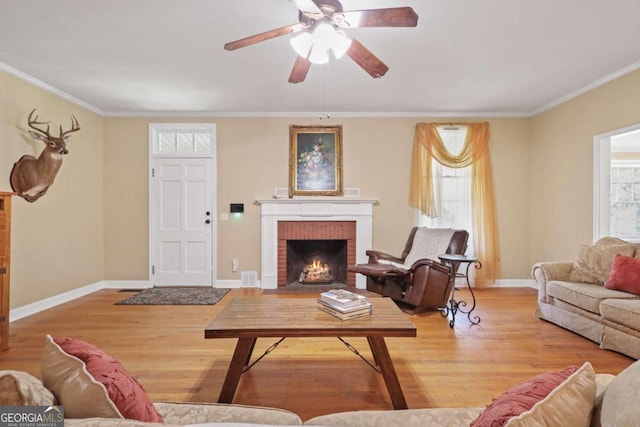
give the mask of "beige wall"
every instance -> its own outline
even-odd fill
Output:
[[[11,299],[11,308],[17,307],[90,284],[101,281],[104,276],[103,150],[103,118],[37,87],[0,71],[0,191],[11,191],[9,177],[13,164],[24,154],[39,155],[43,147],[42,143],[35,142],[23,132],[27,125],[27,117],[32,108],[37,108],[41,119],[52,121],[52,131],[57,131],[59,123],[66,129],[70,127],[71,113],[76,116],[82,129],[73,135],[68,145],[69,153],[66,157],[53,185],[46,194],[34,203],[29,203],[17,196],[13,198],[12,221]]]
[[[531,192],[530,199],[532,216],[531,221],[531,262],[554,260],[574,260],[578,244],[593,243],[593,137],[598,134],[640,123],[640,69],[617,79],[543,113],[532,119],[531,162]]]
[[[217,251],[218,279],[238,280],[242,270],[259,270],[259,208],[254,199],[271,197],[274,187],[288,186],[288,125],[293,124],[344,125],[344,186],[360,188],[362,197],[380,200],[374,208],[374,248],[399,254],[415,217],[407,202],[410,157],[415,124],[420,121],[455,121],[455,118],[334,118],[326,120],[295,118],[104,118],[12,76],[0,72],[0,190],[9,190],[9,173],[14,162],[24,153],[38,154],[42,148],[23,135],[28,112],[37,106],[42,117],[67,126],[72,113],[77,116],[83,129],[71,138],[70,151],[49,194],[32,204],[15,197],[13,219],[12,308],[104,280],[148,280],[148,125],[152,122],[215,122],[217,127],[217,149],[218,213],[227,211],[230,202],[245,203],[245,214],[239,219],[218,222]],[[591,242],[592,226],[593,135],[640,122],[640,71],[636,71],[532,118],[479,118],[472,121],[489,120],[491,132],[490,145],[496,194],[500,249],[499,278],[527,280],[533,261],[573,258],[578,243]],[[230,271],[233,257],[240,261],[239,272]]]
[[[374,207],[374,248],[399,255],[414,220],[414,212],[408,205],[409,166],[415,124],[429,118],[337,118],[326,120],[291,118],[216,118],[209,120],[217,125],[217,147],[218,213],[227,211],[231,202],[245,203],[245,213],[241,218],[218,222],[218,279],[239,279],[242,270],[260,271],[260,227],[259,206],[253,202],[257,199],[271,197],[274,188],[288,186],[288,125],[343,124],[344,150],[344,187],[359,187],[363,198],[379,199],[379,205]],[[154,122],[171,122],[208,121],[202,119],[106,118],[105,123],[105,280],[147,280],[148,274],[148,124]],[[489,119],[491,126],[491,147],[500,234],[502,278],[526,278],[530,267],[527,256],[528,238],[528,196],[530,119]],[[230,271],[233,257],[239,259],[239,272]]]

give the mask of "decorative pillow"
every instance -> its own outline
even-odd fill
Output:
[[[617,254],[614,258],[610,275],[608,279],[605,283],[605,288],[627,292],[640,295],[640,259]]]
[[[635,362],[614,378],[608,385],[603,398],[600,415],[600,422],[602,426],[637,426],[640,419],[640,407],[637,402],[640,401],[640,387],[637,386],[640,382],[640,362]]]
[[[596,245],[584,245],[580,246],[577,258],[573,264],[569,280],[573,282],[582,282],[602,285],[608,279],[611,269],[612,261],[616,254],[620,254],[632,257],[635,253],[635,249],[632,245],[626,244],[624,245],[610,245],[606,246]]]
[[[41,367],[44,385],[56,396],[65,409],[65,418],[88,418],[97,417],[133,419],[148,422],[163,422],[163,418],[157,411],[141,386],[118,361],[93,345],[82,340],[69,338],[53,338],[47,335]]]
[[[50,406],[54,405],[55,401],[53,394],[45,388],[40,380],[28,373],[19,371],[7,370],[2,370],[0,373],[0,406]]]
[[[587,362],[581,367],[571,366],[560,372],[541,374],[526,382],[509,390],[495,400],[471,423],[472,427],[489,426],[493,427],[506,426],[512,427],[521,426],[562,426],[569,425],[577,427],[588,427],[589,425],[596,392],[595,373],[591,365]]]

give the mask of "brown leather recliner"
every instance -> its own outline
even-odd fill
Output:
[[[418,227],[414,227],[411,231],[401,256],[399,257],[373,250],[367,250],[366,253],[369,257],[369,263],[349,266],[347,270],[367,276],[367,290],[392,298],[406,311],[414,313],[429,310],[437,310],[446,306],[453,282],[450,278],[450,268],[436,260],[428,258],[419,259],[405,268],[378,261],[384,260],[398,264],[405,264],[405,260],[411,252]],[[455,230],[447,247],[443,247],[440,254],[457,254],[462,255],[466,252],[469,233],[465,230]],[[457,270],[458,266],[454,264],[453,269]]]

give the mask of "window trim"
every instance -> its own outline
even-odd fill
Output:
[[[637,124],[593,136],[594,163],[593,186],[593,240],[594,242],[603,237],[610,235],[610,180],[611,158],[611,138],[618,135],[640,130],[640,124]],[[639,243],[640,239],[626,239],[631,242]]]

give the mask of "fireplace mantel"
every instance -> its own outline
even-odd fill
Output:
[[[266,289],[275,289],[278,285],[277,281],[278,221],[356,221],[356,263],[367,263],[366,249],[372,249],[372,226],[373,206],[379,201],[372,199],[330,197],[299,197],[301,198],[263,199],[255,200],[261,207],[261,288]],[[356,279],[356,288],[366,289],[366,279],[359,275]]]

